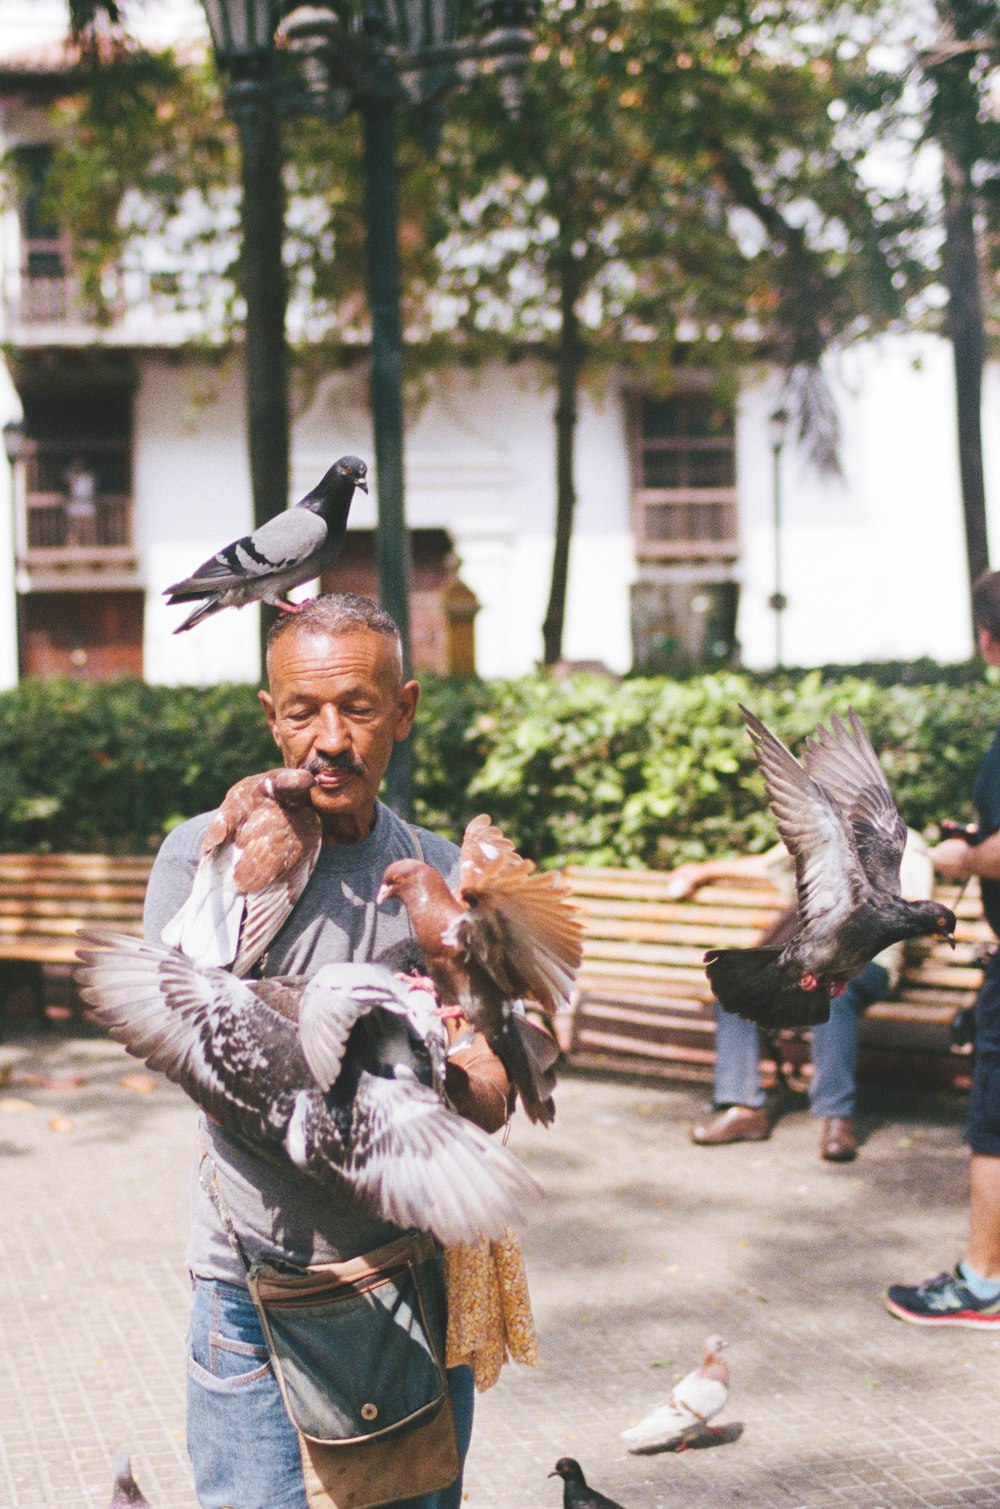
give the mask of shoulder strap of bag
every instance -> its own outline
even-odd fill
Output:
[[[417,829],[409,823],[404,821],[404,825],[409,836],[415,852],[413,857],[423,862],[425,857],[422,843]]]

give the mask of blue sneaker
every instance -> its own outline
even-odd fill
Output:
[[[987,1329],[1000,1327],[1000,1294],[991,1299],[978,1299],[964,1282],[957,1267],[950,1273],[942,1273],[915,1287],[896,1285],[890,1287],[884,1297],[887,1309],[899,1319],[918,1325],[948,1325]]]

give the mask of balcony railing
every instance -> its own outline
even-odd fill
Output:
[[[17,534],[19,561],[31,574],[133,568],[136,562],[132,539],[132,510],[130,484],[130,448],[127,440],[28,440],[24,444],[22,487],[18,489]]]

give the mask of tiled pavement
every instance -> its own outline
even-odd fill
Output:
[[[799,1107],[784,1118],[770,1143],[723,1149],[695,1149],[686,1137],[702,1091],[569,1076],[559,1088],[557,1125],[547,1133],[517,1123],[511,1140],[549,1193],[524,1240],[544,1362],[537,1370],[507,1369],[499,1387],[481,1398],[466,1483],[469,1509],[560,1509],[561,1483],[546,1476],[561,1453],[579,1457],[591,1481],[630,1509],[670,1505],[680,1509],[793,1509],[1000,1506],[1000,1338],[967,1331],[926,1332],[892,1321],[877,1300],[886,1281],[924,1278],[959,1255],[966,1226],[961,1102],[869,1090],[862,1106],[866,1145],[853,1167],[824,1166],[816,1155],[816,1127]],[[154,1509],[195,1509],[183,1443],[183,1340],[188,1299],[183,1256],[193,1112],[181,1094],[161,1080],[145,1096],[118,1083],[136,1064],[104,1039],[68,1034],[16,1041],[17,1077],[0,1095],[0,1509],[107,1509],[113,1452],[125,1445]],[[705,1334],[716,1329],[729,1338],[733,1388],[725,1416],[739,1438],[709,1450],[642,1458],[626,1456],[617,1434],[693,1363]],[[83,1086],[57,1082],[83,1074]]]

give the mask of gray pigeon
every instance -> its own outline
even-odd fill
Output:
[[[344,455],[328,470],[316,487],[293,507],[285,510],[248,535],[220,549],[187,578],[164,590],[170,605],[191,602],[201,603],[173,632],[181,633],[222,609],[262,601],[291,612],[295,609],[284,598],[291,589],[322,574],[333,562],[341,550],[355,486],[366,492],[367,464],[356,456]]]
[[[151,1509],[149,1502],[141,1491],[132,1475],[130,1458],[127,1453],[122,1452],[116,1455],[113,1465],[114,1477],[114,1487],[109,1509]]]
[[[242,980],[222,969],[200,966],[176,950],[148,944],[131,936],[94,929],[83,933],[77,980],[96,1020],[132,1054],[180,1085],[205,1112],[242,1140],[286,1155],[299,1170],[352,1195],[394,1225],[430,1231],[444,1246],[499,1236],[506,1226],[517,1224],[538,1187],[513,1154],[451,1108],[443,1091],[449,1039],[431,993],[401,981],[379,964],[328,964],[311,976]]]
[[[722,1007],[769,1028],[816,1024],[827,1020],[831,993],[835,995],[881,951],[899,940],[931,934],[954,943],[955,915],[936,901],[906,902],[900,893],[900,868],[907,828],[897,811],[882,768],[856,713],[851,709],[849,730],[836,715],[805,744],[804,767],[760,720],[741,706],[764,778],[767,795],[782,840],[795,860],[799,926],[783,947],[713,950],[705,954],[706,973]]]

